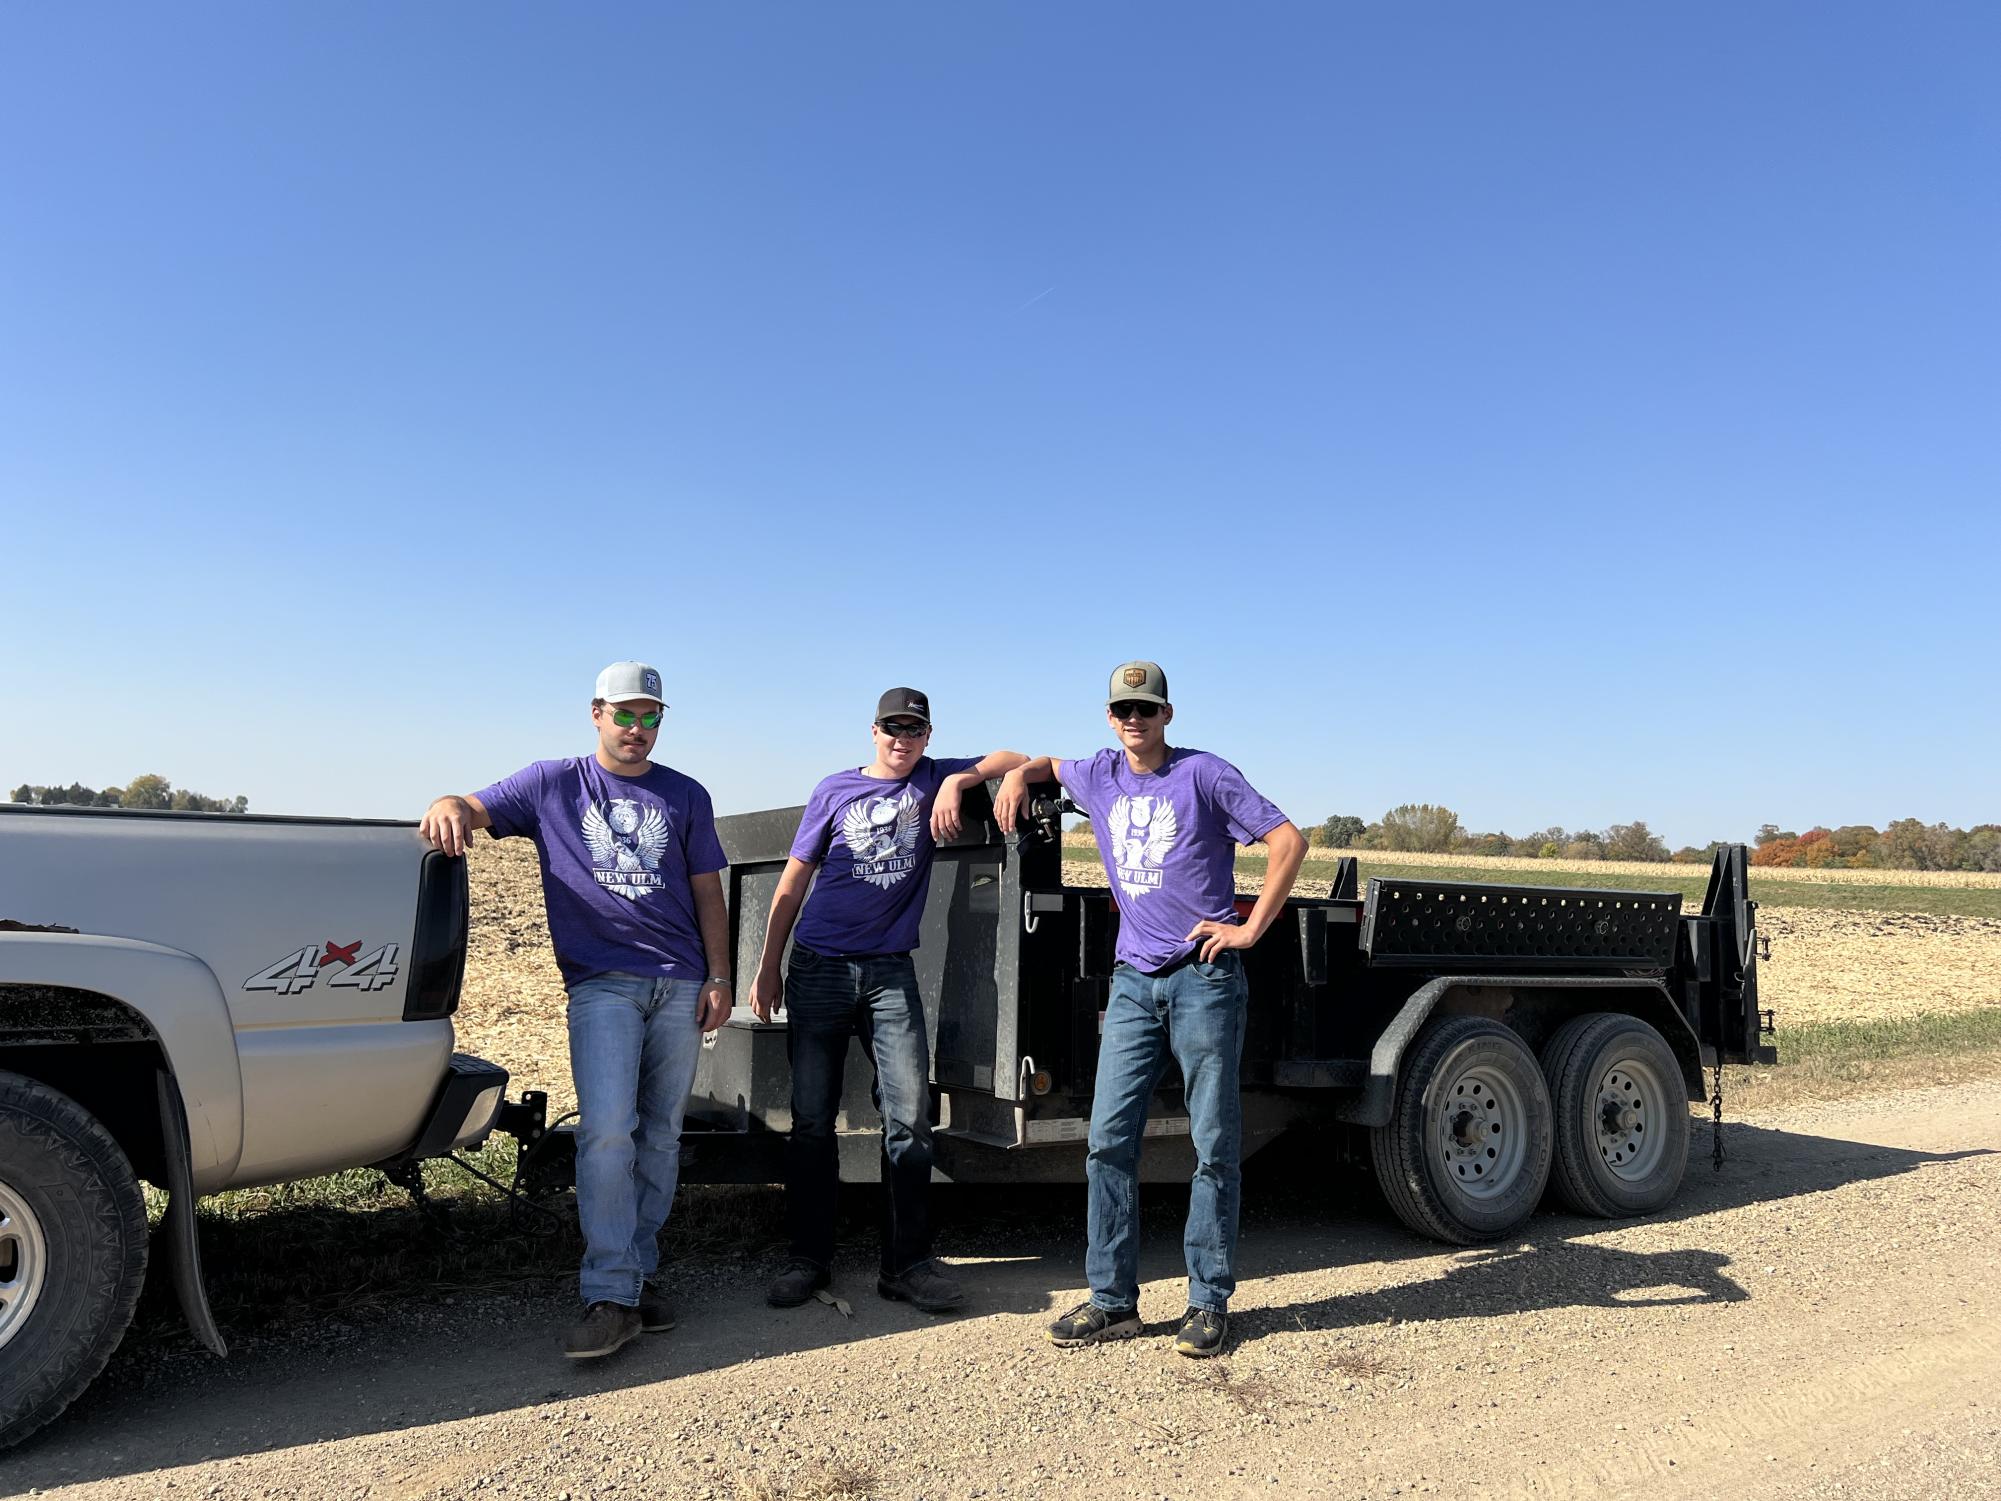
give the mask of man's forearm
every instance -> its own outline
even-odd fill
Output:
[[[774,968],[784,951],[803,901],[799,892],[782,890],[775,894],[768,918],[760,967],[765,969]]]
[[[1268,930],[1277,917],[1289,895],[1302,865],[1306,850],[1305,839],[1288,821],[1265,836],[1268,852],[1266,873],[1261,892],[1250,915],[1250,924],[1259,935]]]
[[[1032,783],[1056,780],[1055,764],[1056,758],[1046,755],[1027,760],[1010,774],[1019,776],[1023,781]]]
[[[1008,750],[997,750],[982,758],[975,767],[958,775],[967,779],[967,786],[1001,777],[1027,763],[1028,758],[1021,753]]]
[[[698,922],[703,941],[709,975],[727,978],[730,974],[727,908],[722,894],[720,877],[714,873],[694,877],[692,884]]]

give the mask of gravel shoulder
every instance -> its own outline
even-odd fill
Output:
[[[566,1310],[541,1299],[422,1297],[368,1325],[254,1341],[227,1363],[159,1344],[122,1351],[106,1379],[50,1430],[0,1462],[0,1488],[76,1497],[666,1496],[742,1501],[852,1497],[1166,1496],[1817,1497],[1961,1498],[1999,1495],[2001,1327],[2001,1080],[1970,1079],[1897,1094],[1765,1111],[1729,1127],[1723,1172],[1699,1157],[1670,1216],[1632,1225],[1539,1215],[1526,1239],[1469,1250],[1440,1249],[1395,1226],[1361,1179],[1330,1172],[1262,1174],[1249,1191],[1232,1348],[1209,1364],[1175,1358],[1166,1342],[1181,1301],[1177,1196],[1151,1195],[1145,1255],[1147,1337],[1122,1345],[1059,1353],[1041,1342],[1040,1325],[1079,1292],[1082,1192],[950,1190],[945,1246],[977,1293],[967,1317],[936,1321],[874,1296],[867,1244],[845,1253],[837,1286],[853,1307],[771,1311],[760,1302],[762,1261],[718,1254],[677,1264],[683,1326],[592,1365],[571,1366],[552,1353],[552,1326]]]

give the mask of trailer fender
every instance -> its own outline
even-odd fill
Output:
[[[1660,980],[1649,977],[1511,976],[1447,976],[1429,981],[1412,994],[1376,1039],[1371,1051],[1368,1075],[1358,1094],[1335,1110],[1339,1119],[1367,1127],[1386,1126],[1391,1119],[1401,1061],[1407,1049],[1435,1011],[1456,992],[1480,990],[1504,992],[1512,1005],[1497,1010],[1508,1013],[1525,993],[1535,993],[1559,1019],[1596,1009],[1630,1014],[1659,1030],[1676,1056],[1690,1099],[1702,1099],[1701,1050],[1695,1032]],[[1496,1020],[1512,1021],[1512,1017],[1503,1013]]]
[[[95,935],[46,932],[0,933],[0,984],[49,987],[88,992],[113,1000],[143,1019],[156,1035],[188,1122],[185,1138],[193,1193],[212,1192],[226,1184],[241,1158],[243,1146],[243,1095],[235,1029],[223,991],[205,962],[183,951],[144,941]]]

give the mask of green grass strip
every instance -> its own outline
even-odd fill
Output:
[[[1826,1067],[1900,1058],[1962,1054],[2001,1048],[2001,1007],[1954,1013],[1923,1013],[1909,1017],[1835,1021],[1780,1028],[1776,1039],[1783,1066]]]

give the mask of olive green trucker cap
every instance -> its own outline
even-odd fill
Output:
[[[1168,704],[1168,684],[1164,673],[1157,663],[1141,660],[1124,663],[1111,674],[1106,706],[1119,701],[1136,701]]]

